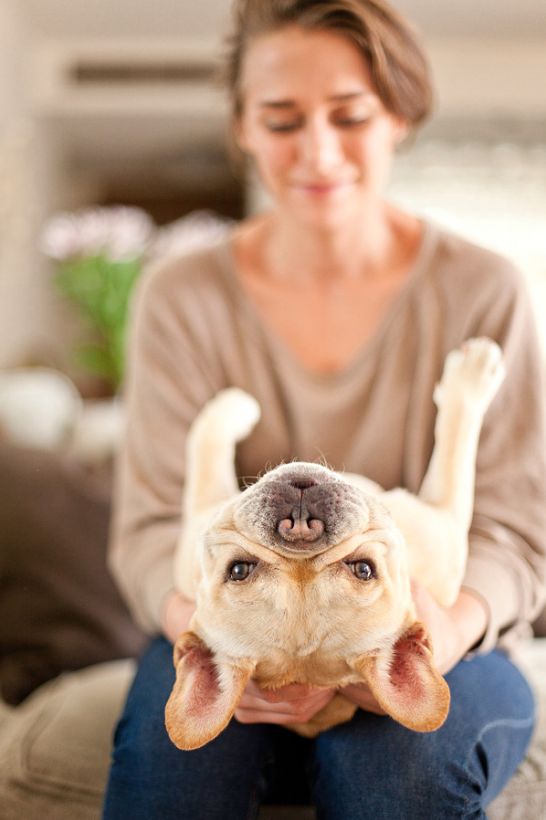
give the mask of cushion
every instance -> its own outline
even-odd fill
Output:
[[[139,654],[146,639],[132,621],[106,566],[106,550],[110,512],[111,468],[94,471],[67,457],[43,450],[27,448],[3,442],[0,446],[0,603],[0,691],[5,702],[17,704],[39,685],[65,671],[73,670],[99,662]]]
[[[21,705],[4,714],[0,727],[0,803],[2,820],[20,820],[25,817],[47,820],[95,820],[99,817],[109,765],[112,734],[134,672],[133,661],[121,660],[66,674],[42,686]]]
[[[517,661],[524,670],[535,691],[539,718],[534,737],[526,757],[508,786],[496,800],[489,807],[487,813],[488,820],[538,820],[546,815],[546,638],[537,638],[524,644]]]

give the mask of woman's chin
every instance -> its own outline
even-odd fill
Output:
[[[283,208],[296,221],[311,226],[333,229],[339,226],[345,225],[349,222],[360,219],[366,210],[366,205],[363,197],[356,197],[354,187],[343,192],[344,195],[302,195],[290,196],[290,202],[283,203]]]

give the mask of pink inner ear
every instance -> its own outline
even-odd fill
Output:
[[[397,641],[393,649],[389,670],[390,683],[402,699],[413,700],[418,700],[424,696],[425,692],[424,682],[418,671],[418,663],[423,662],[427,663],[431,648],[430,641],[424,628],[420,623],[416,623]]]
[[[190,648],[183,660],[187,674],[191,675],[192,685],[188,692],[186,704],[186,709],[191,713],[202,713],[212,706],[221,693],[212,653],[202,642]]]
[[[417,622],[410,626],[391,648],[379,652],[375,655],[361,657],[355,666],[363,676],[382,708],[392,717],[406,727],[416,731],[433,731],[441,726],[448,714],[450,698],[449,688],[443,678],[433,666],[430,641],[423,625]]]
[[[254,668],[251,664],[242,661],[237,665],[226,662],[220,662],[206,645],[195,633],[187,632],[178,639],[174,652],[174,660],[176,668],[176,680],[165,710],[165,723],[170,738],[179,749],[189,750],[198,748],[216,737],[225,727],[233,715],[238,702]]]

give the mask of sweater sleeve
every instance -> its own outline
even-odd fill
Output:
[[[470,553],[463,586],[480,597],[489,609],[487,632],[475,651],[487,653],[508,633],[525,631],[526,625],[536,617],[544,603],[546,578],[546,441],[543,368],[532,310],[525,285],[517,273],[509,270],[510,276],[500,276],[500,289],[474,335],[485,335],[497,340],[503,350],[507,372],[506,378],[486,415],[480,441],[477,466],[474,516],[469,537]]]
[[[221,386],[210,356],[203,355],[196,340],[195,323],[206,326],[206,317],[196,317],[192,304],[191,288],[184,288],[184,279],[173,265],[148,271],[139,283],[133,305],[127,376],[124,393],[126,409],[126,431],[117,464],[109,555],[110,568],[137,622],[150,634],[159,631],[164,598],[173,587],[173,556],[181,526],[181,498],[184,481],[184,459],[186,434],[191,423],[204,403],[214,395]]]

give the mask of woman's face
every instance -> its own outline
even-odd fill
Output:
[[[243,110],[236,128],[240,146],[253,157],[262,180],[279,207],[289,216],[305,222],[333,226],[364,213],[379,202],[389,171],[394,147],[405,132],[405,124],[385,109],[373,86],[368,65],[355,45],[341,35],[325,30],[309,31],[293,26],[255,38],[249,45],[243,62],[241,84]]]

